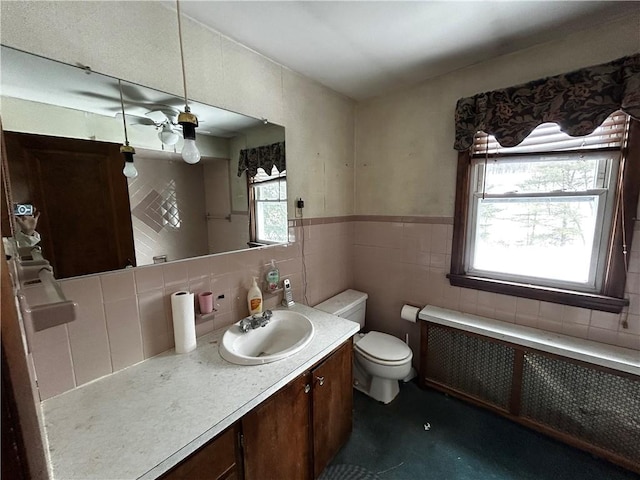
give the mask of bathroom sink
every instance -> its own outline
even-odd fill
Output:
[[[264,326],[249,330],[245,333],[241,330],[238,322],[231,326],[223,335],[219,350],[221,357],[230,362],[239,365],[255,365],[269,363],[286,358],[302,350],[312,340],[314,333],[314,326],[306,316],[296,312],[284,310],[275,310],[268,324]]]

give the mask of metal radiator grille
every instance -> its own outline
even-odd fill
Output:
[[[602,448],[640,463],[640,382],[601,371],[587,368],[568,362],[533,353],[526,353],[523,374],[521,415],[534,421],[551,427]]]
[[[458,390],[506,410],[509,405],[514,354],[514,350],[508,346],[485,340],[479,337],[461,333],[460,331],[429,325],[426,370],[425,374],[428,379]]]

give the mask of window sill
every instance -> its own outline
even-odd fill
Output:
[[[447,274],[451,285],[465,288],[469,288],[542,301],[614,313],[619,313],[630,303],[627,299],[589,293],[532,285],[458,274]]]

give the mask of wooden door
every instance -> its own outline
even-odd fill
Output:
[[[44,257],[52,264],[56,278],[64,278],[119,269],[129,265],[135,266],[135,256],[127,180],[122,172],[124,161],[117,144],[10,132],[5,133],[13,201],[19,203],[32,203],[41,213],[37,229],[42,236],[41,245]]]
[[[6,154],[6,144],[1,119],[0,120],[0,201],[0,236],[7,237],[13,236],[13,232],[11,222],[12,216],[10,211],[11,209],[11,199],[9,181],[9,172]]]
[[[239,424],[236,423],[187,458],[167,473],[161,477],[161,480],[237,480],[242,479],[240,454],[238,446]]]
[[[314,478],[318,477],[348,439],[352,430],[353,391],[352,382],[352,343],[350,340],[311,372],[312,376],[313,395],[312,400],[313,428],[313,450]]]
[[[308,480],[311,475],[311,447],[309,417],[310,395],[309,374],[307,373],[293,381],[242,418],[244,454],[244,471],[246,480]]]
[[[5,354],[4,345],[2,345],[1,358],[1,411],[1,466],[1,478],[8,480],[26,480],[30,478],[24,450],[24,445],[20,428],[18,413],[6,359]]]

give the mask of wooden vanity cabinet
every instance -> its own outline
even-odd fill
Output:
[[[352,429],[352,408],[353,402],[352,379],[352,341],[349,340],[318,365],[293,381],[242,418],[244,471],[246,480],[284,480],[288,479],[303,480],[317,478],[331,460],[348,439]]]
[[[318,477],[349,438],[352,430],[353,401],[352,370],[352,342],[349,341],[311,371],[313,385],[312,394],[313,466],[314,478]]]
[[[309,464],[311,452],[311,441],[309,433],[310,397],[309,373],[307,372],[290,383],[242,418],[243,440],[243,451],[245,479],[266,480],[281,480],[286,479],[307,480],[311,478]]]
[[[352,342],[350,339],[317,365],[288,384],[247,414],[243,418],[161,477],[162,480],[225,480],[229,479],[264,480],[310,480],[318,477],[349,437],[352,429],[353,392],[352,387]]]
[[[230,427],[222,433],[198,450],[160,478],[164,480],[239,480],[243,478],[241,452],[239,447],[240,427],[239,422]]]

